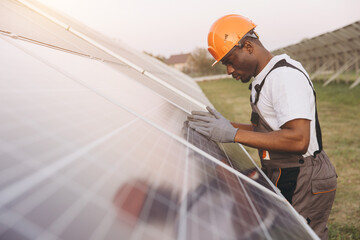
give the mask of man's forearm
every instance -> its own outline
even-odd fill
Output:
[[[290,132],[289,134],[289,130],[283,130],[275,131],[267,133],[263,133],[243,130],[239,129],[235,137],[235,141],[247,146],[255,148],[275,151],[288,152],[304,153],[304,149],[306,149],[301,138],[294,138]]]
[[[289,152],[302,153],[302,154],[306,152],[309,144],[310,136],[310,120],[298,119],[289,122],[284,125],[282,129],[275,131],[265,133],[250,131],[239,129],[235,136],[235,141],[248,146],[260,149]]]
[[[251,124],[245,124],[232,122],[230,123],[234,126],[233,127],[248,131],[253,131],[253,128]]]

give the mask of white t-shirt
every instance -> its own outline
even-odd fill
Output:
[[[257,106],[262,115],[273,130],[279,130],[282,125],[291,120],[298,119],[306,119],[311,120],[310,139],[308,150],[303,156],[305,157],[311,155],[319,149],[316,135],[315,118],[315,98],[312,89],[303,73],[295,69],[288,67],[279,67],[271,72],[267,77],[260,93],[259,99],[257,103]],[[255,85],[260,84],[266,75],[278,61],[285,59],[289,63],[300,69],[306,74],[307,73],[300,63],[292,59],[287,54],[281,54],[283,55],[274,56],[259,74],[255,78],[252,84],[252,89],[251,93],[253,103],[255,98]]]

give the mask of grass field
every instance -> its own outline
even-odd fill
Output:
[[[330,239],[360,239],[360,129],[360,85],[350,90],[349,85],[342,83],[331,84],[323,88],[321,83],[318,82],[314,84],[317,94],[318,108],[318,112],[323,134],[323,144],[325,149],[336,169],[338,176],[338,185],[335,202],[330,216],[329,223]],[[200,82],[199,84],[209,99],[218,111],[232,121],[238,122],[249,123],[251,109],[249,102],[249,95],[248,84],[243,84],[232,79],[225,79],[216,81]],[[250,148],[246,148],[254,159],[258,159],[256,150]]]

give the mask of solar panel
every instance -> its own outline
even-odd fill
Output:
[[[175,88],[183,84],[179,91],[175,91],[123,63],[107,60],[102,62],[99,55],[94,58],[26,41],[22,38],[15,38],[4,29],[0,29],[0,63],[2,67],[0,81],[0,239],[216,239],[312,239],[317,237],[290,205],[276,190],[239,144],[218,144],[207,139],[187,127],[185,122],[188,112],[194,109],[200,109],[199,105],[178,93],[191,87],[198,100],[208,103],[203,94],[190,84],[184,84],[192,80],[187,77],[176,81]],[[0,6],[0,12],[12,12],[19,16],[30,10],[14,1],[3,1]],[[72,44],[72,38],[76,39],[78,47],[89,47],[89,43],[70,34],[68,38],[57,38],[59,46],[66,47]],[[39,24],[31,26],[41,37],[59,26]],[[8,5],[14,5],[17,9],[9,10]],[[164,76],[171,73],[175,70],[166,70]],[[161,63],[157,70],[166,68]],[[24,24],[20,18],[16,25]],[[176,74],[176,78],[182,78],[182,74]],[[143,56],[138,52],[135,58]],[[159,63],[151,61],[154,66]],[[54,46],[58,44],[50,41]]]
[[[54,47],[58,47],[62,50],[70,51],[76,53],[98,58],[107,61],[124,65],[123,61],[99,49],[88,42],[81,39],[70,32],[63,27],[56,25],[48,19],[36,13],[30,9],[25,8],[19,3],[9,1],[1,2],[2,6],[0,14],[2,21],[0,21],[0,29],[25,38],[29,41],[35,40],[43,45],[45,44]],[[88,30],[78,23],[69,20],[64,17],[60,19],[65,23],[78,28],[84,31],[84,37],[88,37],[96,41],[102,41],[102,46],[112,52],[131,62],[136,63],[138,67],[142,69],[148,73],[160,78],[169,84],[190,95],[197,100],[205,104],[209,104],[208,100],[194,81],[191,81],[180,74],[174,74],[174,70],[170,70],[164,67],[163,64],[156,63],[144,54],[139,54],[132,50],[126,46],[122,46],[113,42],[109,44],[109,40],[104,41],[102,36],[94,31]]]
[[[298,43],[278,49],[273,51],[273,54],[287,53],[288,54],[302,63],[310,74],[312,79],[314,79],[322,75],[328,80],[323,85],[325,86],[337,78],[339,75],[348,71],[355,73],[355,80],[350,87],[351,88],[355,87],[360,81],[360,77],[358,73],[358,66],[360,46],[360,20],[353,23],[333,31],[322,34],[309,39],[305,39]]]

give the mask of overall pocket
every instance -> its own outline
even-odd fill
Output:
[[[312,189],[312,193],[315,194],[327,193],[328,192],[335,191],[337,186],[337,182],[336,175],[332,176],[332,177],[324,179],[313,179],[311,185]]]

